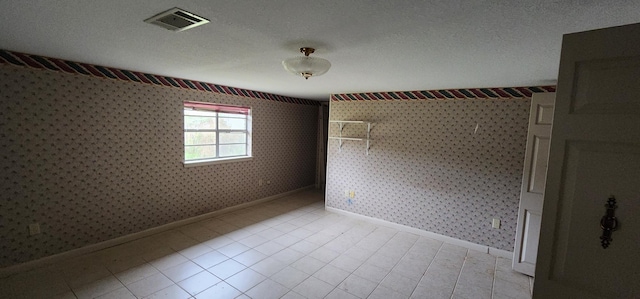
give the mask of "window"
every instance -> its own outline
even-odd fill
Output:
[[[251,157],[251,109],[247,107],[232,106],[208,103],[190,102],[184,102],[184,159],[185,165],[204,164],[209,164],[247,159]]]

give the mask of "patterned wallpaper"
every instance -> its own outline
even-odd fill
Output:
[[[526,139],[530,98],[502,96],[498,99],[473,99],[399,100],[391,96],[382,101],[359,99],[353,95],[334,95],[330,104],[330,120],[363,120],[372,122],[370,154],[365,156],[365,145],[358,141],[345,141],[340,152],[337,140],[330,140],[328,145],[327,206],[389,221],[504,250],[513,251]],[[342,136],[361,136],[365,132],[362,125],[346,124]],[[491,218],[498,218],[503,222],[500,229],[491,229]],[[345,197],[345,190],[355,190],[355,198],[350,201]],[[330,136],[338,135],[338,124],[330,124]],[[550,87],[539,91],[543,92],[556,90]]]
[[[2,172],[0,179],[0,267],[5,267],[136,232],[164,224],[314,184],[316,146],[317,106],[300,104],[191,89],[155,85],[80,74],[22,67],[6,63],[0,65],[0,168]],[[249,161],[187,168],[183,167],[183,127],[182,104],[186,100],[251,106],[253,118],[253,160]],[[42,234],[28,236],[28,223],[40,223]],[[271,184],[258,187],[258,179],[270,180]]]
[[[77,62],[42,56],[4,50],[0,49],[0,64],[9,64],[37,69],[46,69],[52,71],[91,76],[95,77],[129,82],[133,82],[161,86],[173,87],[188,90],[197,90],[209,92],[249,97],[268,100],[309,105],[315,105],[320,106],[319,102],[306,99],[295,98],[251,90],[186,79],[171,77],[139,72],[128,70]]]

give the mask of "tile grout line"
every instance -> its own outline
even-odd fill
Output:
[[[275,228],[274,227],[283,223],[288,223],[293,220],[304,216],[307,214],[314,213],[312,212],[305,212],[305,214],[291,219],[285,220],[275,225],[269,227],[283,233],[283,236],[289,234],[289,232],[284,232]],[[304,240],[306,240],[306,238],[302,238],[299,241],[287,246],[275,253],[271,254],[271,256],[284,250]],[[284,285],[282,286],[288,289],[287,293],[285,293],[285,295],[289,293],[289,292],[293,292],[297,294],[293,289],[303,282],[301,282],[297,284],[292,288],[290,288]],[[244,292],[241,291],[241,294],[248,296],[246,293],[257,286],[258,285],[256,285]],[[266,277],[265,281],[266,280],[271,280],[275,283],[281,285],[283,285],[276,281],[271,279],[271,277]],[[303,226],[305,226],[321,219],[322,218],[318,218],[304,225]],[[327,243],[333,240],[334,239],[338,237],[336,235],[336,237],[332,239],[324,244],[319,246],[320,247],[324,246]],[[276,273],[272,275],[272,276],[278,273],[285,269],[282,269]],[[312,203],[305,205],[305,207],[314,204]],[[310,274],[309,277],[313,277],[313,274]],[[252,234],[252,235],[256,235],[260,232]],[[287,267],[291,266],[291,264],[288,264]],[[249,269],[252,267],[247,267],[245,268]],[[303,256],[308,256],[308,253]],[[297,250],[293,249],[291,249],[295,251]],[[298,228],[303,227],[299,226]],[[274,240],[270,240],[268,241],[272,241]],[[316,245],[318,244],[313,243]],[[253,249],[256,247],[252,248]]]
[[[162,253],[164,256],[176,254],[186,259],[185,263],[194,262],[195,259],[207,253],[199,254],[198,256],[194,256],[199,250],[186,252],[183,247],[190,244],[190,241],[197,242],[213,252],[219,251],[199,240],[209,236],[207,231],[199,231],[200,227],[218,234],[214,237],[224,236],[235,231],[246,230],[240,234],[235,234],[231,240],[231,244],[242,244],[249,250],[254,249],[261,244],[254,246],[245,245],[240,241],[253,236],[260,236],[264,229],[272,229],[282,234],[281,236],[288,236],[294,238],[289,240],[282,239],[283,244],[277,243],[283,247],[275,253],[267,256],[270,257],[303,241],[311,242],[307,239],[320,232],[324,232],[334,237],[321,236],[315,240],[324,240],[319,244],[311,241],[313,249],[309,252],[302,255],[302,257],[311,257],[311,254],[322,249],[332,250],[336,248],[335,252],[339,252],[338,256],[326,262],[324,262],[331,254],[327,256],[320,255],[318,259],[323,262],[321,268],[331,265],[332,261],[341,256],[350,257],[346,252],[353,250],[351,256],[360,256],[365,257],[364,260],[357,258],[359,266],[352,270],[348,271],[347,278],[368,262],[373,260],[372,256],[378,254],[378,257],[382,257],[381,261],[390,268],[387,273],[373,287],[372,292],[378,289],[377,295],[385,287],[389,291],[398,292],[398,295],[408,293],[408,296],[416,295],[416,292],[420,283],[425,277],[429,270],[437,269],[438,263],[444,259],[435,260],[438,256],[447,252],[444,246],[446,242],[438,241],[439,246],[422,273],[422,277],[414,273],[419,273],[421,272],[411,271],[409,276],[405,276],[399,272],[394,272],[400,277],[405,277],[413,280],[417,278],[417,284],[411,290],[404,288],[397,291],[381,283],[386,279],[388,279],[391,273],[398,269],[403,270],[399,266],[402,261],[406,258],[413,248],[422,248],[422,245],[428,244],[436,245],[431,243],[423,243],[419,241],[422,236],[418,235],[415,240],[409,241],[417,235],[408,231],[406,234],[400,234],[401,230],[391,228],[387,231],[385,226],[372,225],[360,228],[359,223],[368,223],[365,221],[350,221],[348,217],[338,217],[340,218],[326,217],[325,211],[316,202],[303,204],[292,202],[287,202],[280,205],[268,205],[270,210],[260,213],[256,210],[247,208],[235,213],[223,214],[208,219],[219,219],[221,224],[225,224],[226,228],[221,228],[221,230],[227,230],[234,227],[234,230],[221,234],[205,225],[203,221],[197,222],[193,224],[182,226],[173,230],[176,234],[171,234],[171,238],[167,239],[166,244],[162,242],[157,244],[168,250],[157,250],[151,246],[151,247],[144,245],[145,251]],[[133,268],[128,265],[137,264],[137,259],[132,258],[129,262],[129,255],[125,253],[117,255],[124,257],[125,263],[121,263],[116,260],[106,259],[101,258],[102,255],[95,257],[97,263],[107,271],[113,277],[123,285],[121,291],[126,290],[135,295],[128,286],[124,284],[125,277],[119,278],[115,272],[122,273]],[[156,270],[171,283],[164,288],[154,291],[151,295],[162,292],[170,288],[176,288],[176,290],[182,290],[192,298],[210,289],[221,282],[223,282],[241,294],[248,296],[247,292],[257,286],[251,287],[245,292],[238,290],[235,286],[226,281],[235,274],[230,276],[226,279],[222,279],[217,283],[208,287],[194,295],[187,291],[171,279],[168,275],[164,273],[168,268],[163,271],[158,268],[164,268],[163,264],[154,265],[150,263],[157,258],[150,256],[139,259],[145,264]],[[463,272],[465,268],[471,270],[475,269],[474,265],[475,257],[470,257],[471,249],[466,249],[465,255],[449,298],[455,298],[455,290],[466,290],[464,280],[460,280],[463,274],[472,272]],[[358,252],[358,248],[364,249],[356,245],[369,237],[374,236],[376,231],[382,231],[382,235],[389,235],[384,242],[374,250],[366,253]],[[284,217],[278,217],[278,220],[270,223],[261,227],[263,229],[247,229],[247,227],[265,220],[265,216],[272,215],[277,212]],[[500,297],[494,293],[497,289],[497,273],[499,258],[494,258],[493,276],[490,299]],[[291,233],[297,229],[307,228],[312,226],[313,230],[307,229],[312,235],[304,237],[300,237]],[[397,261],[390,265],[383,261],[387,255],[381,254],[382,251],[389,253],[389,256],[397,257]],[[64,282],[71,294],[76,298],[84,292],[78,293],[71,287],[70,282],[64,279]],[[331,287],[326,296],[339,289],[340,285],[346,278],[336,284],[332,283],[328,283]],[[294,289],[297,285],[291,288],[283,286],[287,291],[283,294],[299,295]],[[419,249],[411,256],[421,261],[422,253]],[[217,278],[215,274],[208,269],[196,263],[196,265],[204,270],[198,273],[207,272]],[[233,257],[223,254],[227,260],[234,260],[240,254],[235,254]],[[303,220],[310,215],[315,219],[307,223]],[[531,292],[533,279],[529,277],[529,293]],[[319,270],[309,275],[311,277],[320,278],[314,276]],[[303,213],[297,210],[301,208],[307,208]],[[139,253],[130,256],[144,256],[144,254]],[[251,269],[251,266],[245,266],[242,262],[244,269]],[[277,238],[267,238],[268,241],[272,241]],[[346,241],[341,245],[338,239]],[[283,246],[294,240],[298,240],[296,242]],[[123,266],[130,268],[122,271]],[[430,247],[430,253],[436,246]],[[460,287],[460,281],[463,281],[463,287]],[[136,282],[145,279],[147,277],[134,281]],[[395,287],[399,284],[388,284]],[[173,267],[179,266],[181,263],[171,266]],[[342,247],[347,244],[352,244],[347,247]],[[335,242],[330,246],[326,246],[332,242]],[[193,275],[181,280],[189,279]],[[234,220],[234,217],[243,218]],[[198,226],[191,227],[189,226],[198,224]],[[288,266],[294,263],[285,263]],[[153,240],[148,240],[150,245]],[[330,229],[336,229],[330,233]],[[266,279],[272,279],[268,275]],[[276,280],[272,281],[280,285]],[[401,256],[397,254],[404,252]],[[410,243],[409,247],[404,247]],[[293,205],[297,208],[292,209]],[[295,226],[294,230],[290,229]],[[227,223],[230,227],[226,227]],[[325,224],[320,226],[317,224]],[[394,239],[398,236],[398,240]],[[139,243],[143,245],[147,243]],[[432,240],[431,238],[425,237],[426,238]]]
[[[491,292],[491,298],[494,299],[495,291],[496,278],[498,265],[498,258],[496,258],[493,274],[493,278]]]
[[[411,297],[415,292],[417,288],[425,274],[426,274],[436,258],[436,257],[440,251],[441,251],[443,246],[446,243],[442,242],[441,243],[436,253],[433,257],[429,264],[423,273],[421,278],[417,285],[414,288],[410,296]],[[414,245],[415,247],[415,244]]]
[[[156,292],[155,293],[159,292],[175,285],[184,291],[188,294],[191,295],[191,293],[185,289],[176,282],[166,276],[163,271],[152,265],[149,260],[148,262],[145,258],[145,262],[155,269],[158,270],[159,274],[161,274],[171,281],[173,283],[172,284]],[[186,256],[180,252],[169,246],[170,249],[174,251],[172,252],[178,254],[185,258],[189,261],[193,262],[193,259],[190,258]],[[186,234],[178,229],[176,231],[182,235],[186,237],[194,240],[198,242],[199,242],[199,244],[203,243]],[[203,268],[203,271],[201,271],[195,274],[184,279],[183,280],[189,279],[190,278],[198,274],[203,272],[207,272],[217,277],[208,270],[208,268]],[[219,218],[220,217],[213,217],[219,219],[224,222],[237,228],[237,230],[243,229],[243,228]],[[107,269],[108,270],[112,273],[112,275],[122,283],[124,287],[128,290],[133,294],[134,294],[127,286],[124,282],[120,281],[111,270]],[[216,284],[209,287],[195,295],[197,295],[220,283],[221,282],[225,282],[226,284],[226,279],[221,279],[221,281]],[[204,245],[215,251],[217,250],[215,249],[210,247],[206,245]],[[226,233],[222,234],[219,236],[223,236],[231,232]],[[233,258],[232,257],[228,257],[227,261],[228,260]],[[245,293],[238,290],[241,294]],[[254,236],[255,233],[250,234]],[[239,242],[237,241],[233,240],[235,241],[233,242]],[[141,278],[140,280],[136,280],[138,281],[142,280]],[[228,214],[224,214],[222,215],[226,215]],[[248,268],[250,267],[245,267]]]
[[[384,281],[398,264],[408,253],[411,248],[416,245],[417,240],[421,237],[418,235],[415,236],[419,236],[418,237],[413,243],[411,246],[404,254],[393,266],[389,271],[385,277],[379,284],[380,286],[383,280]],[[402,231],[398,230],[394,237],[400,233]],[[393,238],[393,237],[389,239],[389,240],[385,245],[390,242]],[[411,293],[411,295],[417,286],[417,283],[415,288],[414,286],[414,288]],[[414,235],[413,233],[409,233],[409,234]],[[395,291],[394,289],[393,291]],[[383,246],[384,248],[384,245]],[[419,284],[419,281],[418,282]]]
[[[68,293],[75,298],[79,298],[82,294],[78,292],[85,286],[88,286],[94,282],[113,278],[115,283],[116,282],[120,283],[120,287],[99,296],[103,296],[108,294],[111,292],[119,290],[126,290],[132,294],[134,293],[130,287],[126,285],[124,280],[116,275],[141,265],[147,265],[152,269],[154,269],[172,284],[153,293],[159,292],[175,285],[184,290],[184,289],[171,279],[161,270],[156,266],[152,264],[150,259],[141,257],[144,254],[132,255],[125,255],[119,254],[118,257],[134,257],[139,256],[142,264],[133,266],[127,266],[126,268],[119,271],[111,268],[112,262],[110,259],[104,259],[105,256],[101,255],[100,252],[126,244],[149,238],[151,239],[162,234],[160,233],[146,237],[137,239],[124,243],[106,248],[71,259],[67,259],[66,261],[72,261],[91,256],[95,261],[95,265],[98,266],[108,274],[101,278],[97,278],[89,282],[83,283],[76,287],[72,287],[71,280],[63,277],[61,286],[64,285],[66,290],[63,292]],[[188,257],[174,246],[163,243],[161,244],[157,244],[170,251],[170,254],[177,254],[183,257],[188,261],[193,262],[193,259]],[[173,231],[182,236],[199,244],[204,243],[197,238],[178,228],[167,231]],[[53,269],[61,275],[62,275],[63,268],[62,263],[56,263],[52,265],[59,265]],[[130,284],[144,280],[150,276],[147,276],[128,283]],[[40,268],[46,268],[44,267],[39,267],[32,270],[26,271],[25,272],[35,271]],[[185,227],[189,225],[182,225],[180,228]],[[203,271],[209,272],[207,268]],[[208,246],[211,250],[216,250]],[[200,220],[198,223],[202,223]],[[4,278],[0,281],[4,281]],[[202,224],[199,225],[204,227]],[[308,204],[303,205],[307,206]]]
[[[349,275],[343,279],[343,280],[334,287],[330,293],[332,292],[339,287],[340,284],[346,280],[349,276],[354,275],[355,275],[355,272],[365,263],[368,258],[366,260],[362,261],[362,264],[361,264],[355,269],[349,272]],[[381,228],[378,226],[374,226],[375,228],[370,232],[360,239],[361,240],[357,242],[349,249],[357,247],[357,243],[358,243],[363,240],[367,237],[371,235],[379,228]],[[374,252],[372,255],[376,253],[379,249],[383,247],[385,245],[383,245],[375,251]],[[346,251],[342,253],[341,252],[340,256],[344,255],[346,252]],[[361,278],[366,280],[369,281],[371,281],[367,279],[362,277]],[[350,294],[352,293],[347,292],[349,291],[344,290],[342,290]],[[392,238],[394,237],[391,237],[385,244]],[[330,262],[326,264],[330,266]],[[355,296],[355,294],[352,294],[353,295]],[[348,230],[349,231],[352,229]],[[343,234],[342,232],[341,235]],[[371,282],[373,283],[372,280]],[[378,285],[380,284],[379,282]],[[327,243],[329,243],[328,241]],[[312,274],[311,276],[313,276]],[[358,277],[360,277],[359,275]],[[394,235],[395,237],[395,234]],[[326,243],[325,244],[326,246]],[[385,277],[386,279],[386,276]],[[377,289],[377,286],[376,287]],[[374,289],[375,291],[375,288]]]
[[[308,279],[312,277],[313,277],[323,282],[322,280],[313,276],[316,273],[325,266],[330,264],[330,262],[326,262],[324,266],[317,271],[312,274],[309,275],[309,277],[293,286],[292,288],[288,288],[287,286],[284,287],[288,289],[288,291],[285,295],[290,293],[293,292],[293,293],[298,294],[294,289]],[[340,234],[328,241],[322,245],[319,245],[317,249],[314,249],[314,251],[320,248],[339,237],[339,236],[344,234],[345,233],[340,233]],[[285,249],[289,248],[294,245],[298,243],[307,239],[308,237],[306,238],[302,238],[298,241],[294,243],[287,246],[278,252],[280,252]],[[289,223],[289,222],[302,217],[313,212],[306,212],[305,215],[302,215],[286,221],[283,223]],[[299,228],[305,228],[303,227],[319,220],[323,218],[321,217],[301,226],[297,225],[295,225]],[[332,292],[337,288],[339,284],[338,284],[331,289],[327,295]],[[293,263],[289,264],[284,268],[289,267],[295,262],[295,261]],[[311,252],[309,254],[305,254],[304,257],[308,257]],[[280,272],[285,269],[279,270],[276,274]],[[289,235],[289,232],[286,232],[285,235]],[[275,281],[274,282],[279,284],[279,282]],[[318,245],[312,242],[310,242],[316,245]],[[295,251],[297,251],[294,249],[290,249]],[[270,277],[266,278],[270,280]],[[296,236],[290,235],[294,237]],[[242,293],[245,294],[246,296],[246,293]],[[298,259],[299,260],[303,258]],[[296,224],[291,224],[294,225]],[[309,242],[311,241],[306,241]]]
[[[399,231],[396,230],[396,234],[395,232],[392,237],[383,244],[380,248],[376,249],[372,255],[376,253],[394,238]],[[349,275],[355,275],[354,273],[363,266],[370,257],[365,260],[364,260],[360,266],[349,273]],[[346,232],[343,232],[338,235],[322,245],[319,248],[338,238],[340,236],[344,234]],[[375,229],[370,232],[359,241],[361,241],[370,235],[378,229],[381,227],[376,225],[376,229]],[[377,283],[376,288],[374,288],[374,290],[380,286],[381,281]],[[331,291],[335,290],[340,284],[336,285]],[[340,282],[341,283],[349,277],[348,275],[347,277]],[[351,247],[356,247],[357,242]],[[381,279],[383,280],[387,277],[385,274],[385,277]],[[364,279],[368,281],[370,281],[369,279],[363,278]],[[344,254],[344,252],[340,254],[340,255]],[[331,263],[327,263],[328,266]],[[313,277],[313,274],[309,275]],[[395,266],[397,263],[393,265]],[[348,231],[352,229],[347,230]]]
[[[318,249],[323,247],[327,244],[333,241],[339,237],[340,236],[354,228],[352,228],[344,232],[342,232],[323,244],[318,246]],[[359,267],[350,272],[349,271],[349,276],[346,277],[332,289],[329,293],[330,293],[336,289],[337,289],[339,285],[351,275],[353,275],[356,270],[360,268],[361,264]],[[376,231],[375,230],[379,228],[379,226],[375,226],[375,229],[370,232],[363,237],[360,241],[365,238],[372,234]],[[319,219],[317,219],[307,224],[310,224],[321,219],[320,217]],[[357,242],[351,247],[352,248],[356,247]],[[330,265],[330,262],[327,262],[325,266],[328,265]],[[342,253],[340,253],[340,256],[342,256],[346,251]],[[315,272],[312,274],[310,274],[310,277],[312,277]],[[324,230],[325,229],[318,231],[319,232]],[[307,240],[305,239],[307,238],[303,239],[301,240]],[[384,245],[380,247],[381,249]],[[307,256],[308,256],[308,254],[304,255]],[[293,291],[293,288],[290,290]],[[373,252],[377,252],[377,250]],[[290,245],[293,246],[293,245],[294,244]],[[298,286],[300,284],[299,282]]]
[[[467,261],[470,249],[467,249],[467,252],[464,259],[462,266],[461,266],[459,274],[453,289],[452,294],[450,298],[453,299],[453,297],[455,293],[455,291],[458,285],[458,283],[462,274],[462,272]]]
[[[278,282],[273,280],[269,276],[265,276],[265,279],[261,282],[253,286],[245,291],[238,290],[234,286],[230,284],[224,279],[221,281],[230,285],[231,287],[239,291],[241,295],[246,295],[244,296],[251,297],[246,293],[248,292],[259,285],[263,282],[267,280],[271,280],[275,283],[281,285],[289,290],[285,294],[285,295],[288,293],[293,291],[293,289],[288,287],[284,286]],[[288,235],[288,232],[284,232],[276,228],[275,227],[284,223],[288,223],[288,222],[303,216],[305,215],[300,215],[300,216],[292,218],[293,219],[286,219],[277,223],[278,224],[272,225],[265,225],[269,229],[273,229],[282,233],[284,233],[280,236]],[[271,257],[275,254],[280,252],[301,241],[305,239],[301,239],[301,240],[292,244],[288,246],[286,246],[282,249],[266,257]],[[252,236],[256,235],[265,230],[262,230],[257,232],[253,233],[246,237],[236,241],[234,239],[234,242],[238,242],[242,240]],[[267,239],[268,241],[250,248],[249,250],[255,250],[255,247],[259,246],[268,242],[270,242],[274,240],[272,239]],[[246,266],[245,269],[251,269],[249,270],[256,271],[250,268],[252,267],[250,266]],[[282,211],[279,211],[280,215],[277,216],[279,216],[283,215]],[[280,270],[272,275],[272,276],[278,273],[283,270]],[[271,218],[266,218],[268,219],[266,220],[274,218],[272,216]],[[255,219],[251,219],[251,221],[255,221]],[[233,277],[233,275],[229,277],[226,279]],[[313,203],[306,205],[305,206],[311,205]],[[228,258],[233,260],[233,257]],[[254,265],[258,263],[260,262],[255,262]],[[285,212],[288,213],[292,211],[290,211]],[[308,212],[304,214],[308,214],[310,212]],[[257,272],[261,275],[263,275],[261,273]],[[298,207],[297,209],[303,207]],[[244,228],[239,228],[242,229]],[[286,265],[289,266],[291,265]]]
[[[172,285],[175,285],[182,289],[187,293],[191,295],[188,291],[183,289],[177,282],[175,282],[164,274],[162,271],[145,259],[144,258],[142,259],[146,262],[144,263],[147,264],[151,267],[157,270],[159,272],[156,274],[160,274],[172,282]],[[111,272],[114,277],[132,294],[136,297],[138,297],[126,284],[117,277],[115,273],[114,273],[109,269],[107,268],[108,271]],[[153,293],[146,296],[150,296],[154,294],[167,288],[171,287],[171,285],[156,291]],[[148,276],[130,283],[130,285],[134,283],[148,278],[149,277],[153,276],[154,275],[149,275],[151,276]],[[171,248],[174,252],[175,253],[182,255],[178,252]],[[129,270],[128,268],[127,270],[123,270],[125,271]],[[189,261],[191,261],[190,258]],[[133,266],[136,267],[138,266]]]
[[[307,215],[312,213],[314,212],[306,212],[302,215],[289,219],[287,219],[277,224],[271,226],[267,225],[268,228],[274,229],[283,233],[283,237],[285,235],[289,235],[295,237],[295,236],[288,234],[291,232],[284,232],[274,227],[284,223],[289,223],[289,222]],[[300,242],[301,241],[306,240],[306,238],[300,238],[300,240],[294,243],[284,247],[284,248],[273,254],[271,254],[271,256],[296,244]],[[282,286],[284,287],[288,290],[285,294],[285,295],[291,292],[295,292],[293,289],[302,282],[301,282],[297,284],[293,288],[289,288],[286,286]],[[250,296],[246,294],[252,289],[261,283],[259,283],[245,291],[240,291],[241,294],[248,296]],[[294,225],[298,228],[302,228],[302,227],[319,220],[322,218],[318,218],[302,226],[297,225],[293,224],[291,225]],[[299,207],[296,210],[300,208],[307,207],[314,204],[315,203],[309,203]],[[260,232],[253,233],[249,236],[258,235],[261,231],[260,230]],[[271,277],[266,277],[265,280],[271,280]],[[273,282],[278,284],[281,285],[279,282],[272,280]],[[250,265],[245,269],[251,269]],[[291,266],[291,264],[288,264],[287,267]],[[274,240],[268,239],[270,240],[266,242],[272,241]],[[255,247],[250,248],[255,250]],[[308,276],[312,278],[313,275]],[[283,270],[281,270],[276,273],[278,273]],[[291,212],[290,210],[286,213]],[[226,282],[226,280],[222,281]],[[245,237],[247,238],[250,236]],[[305,256],[307,256],[306,253]]]
[[[399,231],[394,229],[396,231],[391,238],[388,239],[384,244],[374,251],[374,253],[370,256],[357,268],[352,272],[354,272],[358,270],[363,265],[374,255],[382,248],[390,242],[393,237],[395,237]],[[387,277],[391,271],[390,269],[389,272],[377,284],[375,288],[373,289],[369,295],[369,296],[377,289],[381,286],[382,281],[387,278]],[[397,261],[392,268],[393,269],[397,263]],[[377,228],[380,228],[380,226],[377,226]]]
[[[346,280],[349,276],[354,275],[354,273],[359,267],[354,270],[348,273],[350,274],[348,275],[337,284],[336,285],[325,297],[332,292],[337,289],[338,289],[339,285]],[[373,230],[360,239],[360,241],[362,240],[373,233],[378,227],[376,225],[376,229]],[[350,247],[350,249],[357,247],[356,244],[359,242],[357,242]],[[330,265],[331,261],[332,261],[338,258],[337,257],[332,260],[326,263],[326,265]],[[348,250],[338,255],[340,256],[344,255]],[[353,228],[352,226],[352,228],[346,231],[345,233],[352,230]],[[348,291],[344,290],[343,291],[350,294]],[[343,236],[344,233],[339,234]]]
[[[335,290],[339,288],[337,287],[347,278],[351,275],[353,274],[353,272],[349,272],[349,275],[343,279],[330,290],[325,297],[327,296]],[[329,241],[322,245],[318,247],[318,249],[323,247],[330,242],[335,240],[336,239],[340,236],[345,234],[347,232],[352,230],[353,228],[352,226],[350,229],[346,231],[341,233]],[[303,282],[299,282],[295,287],[290,289],[290,292],[294,292],[294,293],[298,294],[298,293],[294,291],[294,288],[301,284]],[[335,260],[337,257],[326,263],[325,264],[323,267],[324,269],[324,266],[330,265],[331,261]],[[323,218],[319,218],[307,224],[310,224]],[[367,236],[373,233],[374,230],[368,233],[363,239]],[[310,275],[310,277],[314,277],[313,274],[317,273],[319,270],[314,273]],[[339,255],[340,256],[341,256],[345,253],[344,252]],[[351,248],[355,247],[355,244],[351,247]],[[296,243],[292,244],[289,247],[294,245]],[[317,278],[318,279],[321,281],[323,281],[321,279]],[[302,240],[306,240],[306,238],[302,239]],[[302,227],[307,226],[305,225],[301,227],[304,228]],[[304,256],[308,256],[308,253],[307,255]]]
[[[151,261],[147,261],[147,260],[143,258],[147,264],[157,270],[159,274],[161,274],[170,281],[172,282],[172,285],[175,285],[181,289],[195,299],[195,295],[191,295],[191,293],[176,282],[174,282],[171,278],[167,277],[163,271],[152,264],[151,265]],[[188,261],[193,262],[192,260],[173,248],[169,246],[170,249],[173,250],[173,253],[177,254],[187,259]],[[195,264],[199,267],[203,268],[204,270],[197,273],[186,278],[180,281],[183,281],[190,278],[203,272],[208,272],[206,268],[199,266],[201,265]],[[171,285],[170,285],[147,296],[150,296],[167,288],[171,287]],[[179,233],[183,235],[192,239],[194,238],[192,238],[181,231],[177,230]],[[182,264],[183,263],[170,267],[164,270],[168,270],[168,269]],[[206,245],[204,245],[215,251],[217,251],[216,250]],[[135,295],[131,289],[130,291],[131,293]],[[195,241],[198,241],[200,245],[202,243],[197,240]],[[218,277],[216,276],[214,275],[214,277]],[[146,276],[145,278],[142,279],[146,279]]]

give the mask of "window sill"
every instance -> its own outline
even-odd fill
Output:
[[[253,157],[249,156],[247,157],[235,157],[229,158],[213,159],[209,160],[189,161],[183,161],[184,167],[193,167],[211,165],[229,163],[238,162],[249,161],[253,159]]]

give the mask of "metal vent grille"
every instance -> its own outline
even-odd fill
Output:
[[[176,7],[158,14],[143,21],[152,24],[157,25],[166,29],[174,31],[182,31],[196,27],[205,24],[209,22],[209,20],[191,13]]]

